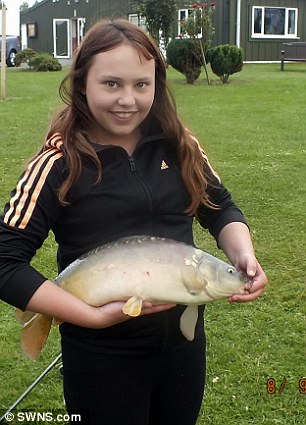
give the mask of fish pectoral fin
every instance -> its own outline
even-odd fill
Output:
[[[131,296],[133,297],[129,298],[123,307],[123,313],[130,316],[135,317],[139,316],[141,313],[143,300],[139,297],[135,296]]]
[[[208,281],[206,279],[203,275],[203,274],[196,270],[195,269],[193,279],[188,278],[190,279],[183,280],[185,286],[188,291],[191,295],[198,295],[204,292],[207,285],[208,285]]]
[[[185,337],[187,340],[191,341],[194,339],[194,335],[196,323],[198,318],[198,306],[196,305],[189,305],[185,310],[182,315],[180,319],[180,328],[182,333]]]

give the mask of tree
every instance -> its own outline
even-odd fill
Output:
[[[195,46],[193,40],[189,39],[172,39],[167,48],[167,58],[168,64],[178,71],[182,73],[186,78],[187,84],[193,84],[201,74],[202,62],[197,55],[194,50]]]
[[[228,83],[229,76],[233,74],[241,71],[243,66],[243,56],[242,49],[234,45],[221,45],[211,49],[210,56],[211,68],[214,73],[221,78],[222,83]]]
[[[215,3],[213,2],[210,3],[206,2],[202,3],[197,0],[197,2],[189,6],[189,10],[190,10],[188,18],[186,21],[182,22],[182,26],[183,32],[190,38],[194,41],[195,46],[195,50],[202,61],[202,64],[206,73],[207,83],[210,84],[207,69],[207,59],[206,61],[207,54],[212,42],[212,38],[215,31],[213,23],[213,16],[215,8]]]
[[[20,10],[21,12],[27,10],[29,8],[29,4],[25,1],[20,5]]]
[[[134,9],[135,13],[144,17],[145,18],[147,27],[149,32],[156,41],[159,46],[162,40],[163,41],[165,50],[172,35],[174,25],[176,17],[176,0],[132,0],[131,3]]]

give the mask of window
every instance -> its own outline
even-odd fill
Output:
[[[57,58],[71,58],[71,37],[70,33],[71,29],[71,21],[68,19],[53,19],[53,36],[54,56]]]
[[[298,9],[294,8],[263,7],[253,6],[252,9],[252,38],[297,38],[297,25]]]
[[[37,24],[36,22],[34,23],[30,23],[26,24],[27,26],[27,36],[30,38],[34,38],[38,36],[37,29]]]
[[[181,9],[179,10],[178,11],[178,35],[180,36],[184,32],[182,26],[182,25],[188,18],[189,14],[189,10],[187,9]]]
[[[128,14],[128,20],[134,24],[141,27],[142,29],[146,31],[147,30],[146,21],[144,17],[142,16],[137,14],[131,13],[132,14]]]
[[[189,36],[184,29],[184,24],[187,20],[188,19],[193,16],[195,21],[196,21],[196,14],[197,10],[195,8],[191,9],[179,9],[178,12],[178,36],[181,38],[189,38]],[[202,30],[200,27],[200,32],[198,33],[196,37],[201,38],[202,36]]]

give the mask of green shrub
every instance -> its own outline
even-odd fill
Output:
[[[241,71],[243,64],[242,53],[242,49],[234,45],[221,45],[214,48],[210,49],[209,56],[212,72],[219,77],[223,83],[227,83],[230,75]]]
[[[166,51],[168,64],[178,71],[182,73],[186,78],[187,84],[193,84],[201,74],[201,70],[202,64],[199,54],[197,52],[194,40],[188,39],[173,39],[169,44]]]
[[[29,64],[31,68],[32,68],[36,71],[59,71],[62,69],[62,65],[59,63],[58,59],[54,57],[47,53],[42,53],[38,54],[30,60]]]
[[[16,54],[15,60],[15,64],[18,68],[22,63],[27,63],[29,68],[38,71],[61,71],[62,67],[57,58],[54,57],[47,53],[36,53],[32,48],[27,48],[20,51]]]
[[[31,59],[36,56],[36,52],[32,49],[30,48],[26,48],[16,53],[15,60],[15,65],[16,67],[20,67],[22,63],[26,63],[29,65]]]

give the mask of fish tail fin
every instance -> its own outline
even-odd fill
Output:
[[[30,311],[22,311],[17,309],[16,313],[16,317],[21,321],[23,325],[21,333],[21,345],[24,352],[26,356],[32,359],[37,359],[48,337],[51,327],[52,322],[52,318],[39,313],[35,313]]]

